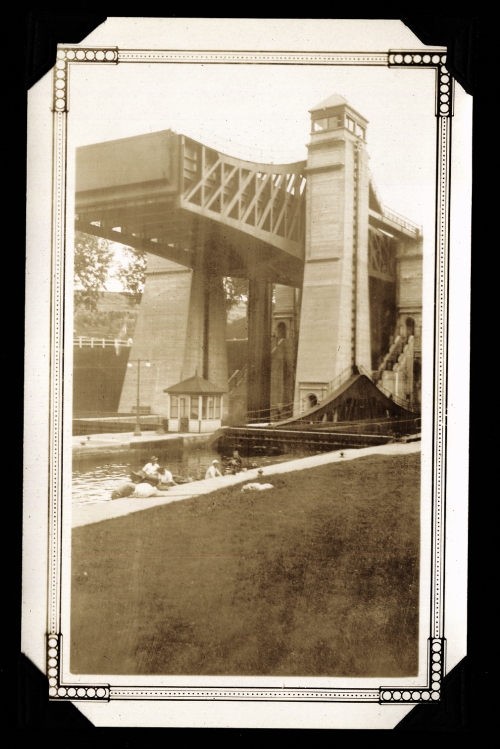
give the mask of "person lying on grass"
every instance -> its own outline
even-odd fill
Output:
[[[168,494],[167,489],[161,490],[156,486],[152,486],[149,482],[141,482],[135,486],[134,492],[130,496],[130,498],[146,498],[156,496],[160,496]]]
[[[136,483],[128,482],[121,485],[111,492],[111,500],[128,497],[135,491]]]
[[[154,496],[160,496],[167,493],[168,487],[164,485],[159,488],[148,481],[140,481],[142,482],[135,483],[129,482],[121,485],[111,492],[111,500],[116,499],[129,497],[132,498],[144,498]]]

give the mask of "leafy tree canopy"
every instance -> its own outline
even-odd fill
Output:
[[[89,310],[96,310],[101,293],[104,289],[114,257],[113,251],[109,248],[109,241],[79,232],[75,232],[74,274],[75,292],[74,296],[75,308],[84,307]]]
[[[246,300],[248,295],[248,280],[243,278],[225,277],[224,280],[224,285],[226,296],[226,310],[228,313],[231,309],[242,301]]]
[[[137,249],[123,246],[120,255],[120,263],[116,262],[116,255],[107,240],[76,231],[75,238],[74,277],[75,289],[75,309],[82,308],[95,312],[102,294],[106,289],[106,283],[111,279],[119,281],[122,288],[121,294],[127,299],[132,306],[140,303],[146,278],[147,253]],[[224,277],[224,284],[226,299],[226,311],[228,312],[235,306],[248,297],[248,280],[242,278]]]
[[[122,247],[120,262],[116,264],[116,253],[111,249],[109,241],[77,231],[75,237],[74,277],[75,287],[75,308],[82,307],[91,311],[96,311],[102,292],[106,290],[106,283],[111,279],[119,281],[123,289],[121,293],[125,296],[132,306],[140,302],[144,286],[146,272],[147,256],[143,251],[128,247]]]
[[[121,265],[114,276],[122,283],[124,290],[122,293],[128,300],[132,304],[139,304],[141,300],[146,278],[147,258],[147,253],[138,249],[126,247],[123,252],[128,262],[127,265]]]

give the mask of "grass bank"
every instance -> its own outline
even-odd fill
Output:
[[[201,496],[73,530],[71,634],[71,669],[73,673],[238,675],[405,676],[416,673],[418,653],[418,612],[420,453],[401,456],[374,456],[271,477],[275,490],[243,494],[239,485]]]

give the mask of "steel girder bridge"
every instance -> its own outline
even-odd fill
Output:
[[[284,164],[255,163],[230,156],[185,136],[168,130],[84,147],[77,150],[76,190],[76,230],[142,250],[190,268],[200,267],[203,247],[210,250],[210,264],[214,272],[222,276],[256,278],[274,283],[298,287],[302,286],[305,252],[307,161]],[[419,227],[393,212],[384,209],[371,182],[369,218],[369,272],[372,277],[395,282],[397,242],[403,238],[416,239],[420,232]]]

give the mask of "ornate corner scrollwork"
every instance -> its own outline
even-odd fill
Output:
[[[58,634],[48,634],[47,639],[47,672],[49,684],[49,699],[54,700],[59,700],[63,699],[74,701],[82,700],[103,701],[109,701],[110,697],[110,689],[109,685],[92,685],[70,684],[62,683],[60,677],[62,635]]]
[[[59,48],[57,54],[57,59],[54,71],[53,102],[53,111],[58,112],[68,112],[68,68],[71,63],[118,64],[118,47],[113,48],[93,48],[89,49],[81,48]]]
[[[428,678],[426,687],[418,687],[414,689],[408,689],[393,687],[388,687],[380,688],[379,693],[379,704],[406,704],[429,703],[440,701],[442,679],[444,675],[445,647],[446,642],[444,638],[430,638],[428,642]]]
[[[436,68],[437,72],[436,101],[436,116],[445,117],[449,117],[453,115],[453,80],[445,66],[446,60],[446,55],[441,52],[424,54],[420,53],[390,51],[388,59],[389,67],[421,67]]]

